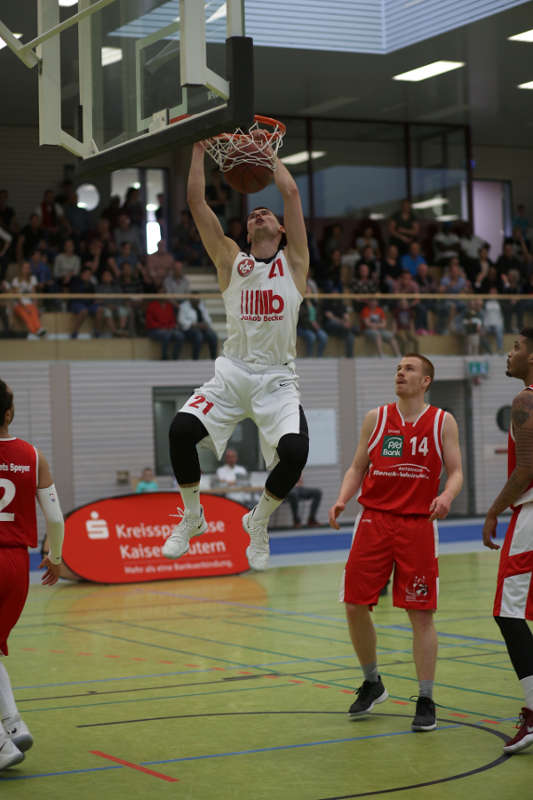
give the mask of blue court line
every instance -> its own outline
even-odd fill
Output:
[[[505,643],[501,640],[496,640],[487,638],[477,637],[444,632],[437,630],[438,635],[439,637],[452,638],[470,641],[474,641],[488,644],[497,645],[504,647]],[[411,628],[409,626],[397,625],[375,625],[379,629],[386,629],[406,631],[411,632]]]
[[[290,745],[276,746],[238,751],[232,751],[171,759],[142,762],[138,762],[142,766],[150,766],[216,758],[227,757],[277,751],[296,749],[363,740],[413,734],[412,730],[403,731],[330,740],[324,740]],[[15,780],[24,780],[62,775],[95,772],[113,769],[125,769],[123,765],[80,769],[27,775],[0,777],[0,781]],[[436,728],[436,732],[461,727],[460,723]]]

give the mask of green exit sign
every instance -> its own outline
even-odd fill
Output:
[[[489,362],[485,360],[486,361],[468,361],[467,364],[468,371],[468,375],[472,377],[481,376],[488,376],[489,372]]]

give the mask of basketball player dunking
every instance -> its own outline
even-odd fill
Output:
[[[533,363],[533,327],[521,331],[508,355],[506,375],[523,381],[525,387],[513,400],[508,452],[508,480],[488,511],[483,530],[483,544],[491,549],[500,549],[494,541],[498,516],[508,507],[512,508],[513,514],[506,532],[500,560],[493,614],[503,636],[512,665],[520,682],[524,695],[524,703],[519,716],[518,731],[504,746],[504,751],[509,754],[520,752],[533,744],[533,636],[526,620],[533,620]]]
[[[41,579],[44,585],[54,585],[59,577],[64,524],[60,506],[48,463],[42,453],[32,445],[11,435],[8,429],[14,417],[13,395],[7,384],[0,379],[0,654],[8,656],[7,640],[23,609],[27,597],[29,582],[29,563],[28,548],[37,546],[37,526],[35,500],[38,500],[47,521],[47,532],[51,552],[41,561],[40,568],[46,569]],[[0,770],[23,761],[25,751],[33,745],[33,739],[17,709],[7,670],[0,663]]]
[[[216,360],[214,377],[198,389],[177,413],[170,428],[170,449],[172,464],[184,504],[183,519],[164,544],[163,553],[167,558],[178,558],[188,551],[190,538],[205,531],[207,526],[199,498],[200,467],[196,444],[211,446],[220,460],[236,424],[247,417],[253,419],[259,430],[261,450],[268,468],[273,466],[258,504],[243,517],[243,525],[251,540],[246,553],[251,567],[258,570],[266,569],[269,555],[267,526],[269,518],[298,480],[308,456],[308,432],[294,367],[298,312],[305,292],[309,261],[306,231],[298,188],[286,167],[278,159],[274,172],[274,181],[282,196],[284,205],[284,225],[267,208],[255,208],[247,218],[247,234],[250,252],[242,252],[236,242],[225,236],[218,219],[207,203],[205,197],[204,151],[201,142],[193,146],[187,196],[190,209],[204,246],[215,265],[226,312],[228,337],[225,341],[223,355]],[[284,234],[287,240],[286,248],[281,246]]]
[[[348,713],[354,719],[369,713],[374,705],[387,700],[388,694],[378,673],[375,629],[370,614],[394,568],[393,605],[407,610],[413,632],[413,653],[419,685],[419,694],[412,727],[416,732],[436,729],[435,705],[432,698],[437,655],[437,638],[433,617],[437,604],[438,584],[437,537],[436,520],[445,518],[462,485],[461,455],[456,421],[449,413],[427,404],[423,398],[433,379],[433,364],[423,356],[411,353],[404,356],[397,368],[396,379],[397,402],[374,409],[366,414],[354,460],[344,477],[337,501],[330,510],[329,521],[338,530],[337,518],[362,485],[359,501],[363,508],[356,521],[352,545],[344,574],[340,600],[344,600],[351,639],[364,674],[364,681]],[[438,496],[439,482],[443,463],[448,475],[444,490]]]

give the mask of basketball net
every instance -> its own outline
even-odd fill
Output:
[[[232,133],[222,133],[202,141],[205,150],[219,167],[222,172],[227,172],[240,165],[252,165],[265,167],[274,171],[278,150],[282,144],[286,128],[284,124],[272,118],[255,115],[254,122],[246,132],[239,128]],[[261,126],[269,126],[273,130],[269,130]]]

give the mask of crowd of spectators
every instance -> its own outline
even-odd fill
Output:
[[[306,356],[323,356],[329,337],[340,339],[345,357],[353,357],[356,337],[363,337],[378,356],[418,350],[420,336],[451,333],[463,335],[467,352],[503,350],[503,335],[521,328],[525,313],[533,310],[533,257],[529,221],[522,205],[518,207],[511,236],[504,239],[501,255],[493,263],[488,243],[474,234],[468,222],[439,223],[418,220],[408,200],[383,224],[370,217],[327,225],[320,238],[309,232],[311,266],[307,292],[300,310],[298,330]],[[211,358],[217,355],[218,339],[206,305],[197,298],[180,301],[168,295],[193,294],[188,276],[196,267],[210,264],[189,211],[183,209],[174,225],[165,214],[166,200],[162,194],[156,215],[162,234],[155,253],[146,254],[146,218],[139,190],[130,186],[123,201],[116,195],[96,217],[80,207],[73,183],[65,181],[58,192],[45,191],[26,224],[20,223],[5,190],[0,190],[0,291],[20,294],[19,300],[0,302],[0,336],[47,336],[41,321],[42,311],[71,311],[70,337],[77,338],[87,317],[91,323],[93,336],[146,336],[161,344],[161,358],[180,358],[184,342],[189,342],[192,358],[198,358],[204,342]],[[246,249],[246,229],[240,218],[228,215],[228,191],[215,172],[206,197],[230,236]],[[76,298],[50,298],[38,303],[26,295],[32,293],[82,295]],[[438,296],[473,294],[472,301]],[[475,294],[496,294],[494,299],[476,300]],[[532,300],[512,299],[519,294],[531,294]],[[154,294],[152,299],[136,298],[139,294]],[[378,293],[386,296],[379,299],[367,296]],[[386,297],[403,293],[404,298]]]

